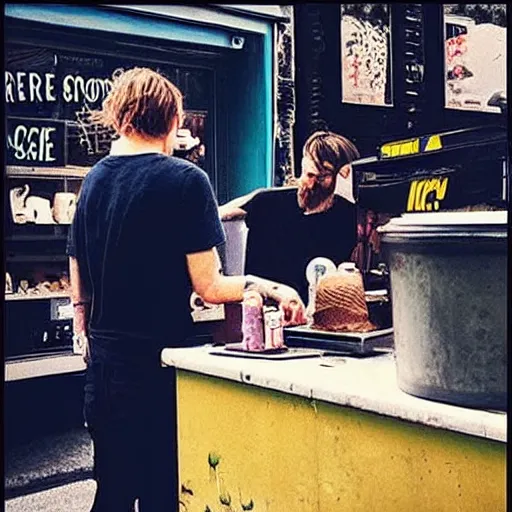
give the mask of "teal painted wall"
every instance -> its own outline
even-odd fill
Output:
[[[5,16],[25,20],[82,29],[94,30],[138,36],[149,36],[153,38],[219,47],[229,48],[231,44],[230,30],[182,23],[172,20],[107,10],[94,6],[49,5],[27,4],[5,4]]]
[[[225,68],[226,78],[224,82],[224,96],[225,120],[227,133],[226,148],[226,188],[227,200],[243,195],[261,187],[267,187],[272,184],[273,168],[273,60],[272,28],[270,25],[268,33],[263,36],[251,36],[247,41],[245,50],[232,55]]]

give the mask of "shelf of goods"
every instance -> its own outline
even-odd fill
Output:
[[[84,366],[82,358],[73,354],[72,331],[72,312],[69,285],[66,245],[72,209],[82,181],[91,167],[72,166],[52,167],[6,165],[5,177],[8,181],[7,189],[12,192],[6,197],[4,242],[6,246],[5,335],[3,345],[5,357],[6,381],[15,381],[83,371]]]
[[[21,301],[40,300],[59,299],[68,298],[71,296],[67,293],[59,293],[37,294],[30,294],[13,293],[5,295],[5,302],[12,301]]]
[[[32,167],[10,166],[6,166],[6,174],[8,178],[23,178],[28,179],[32,178],[39,179],[62,179],[66,178],[83,179],[91,168],[89,167],[72,166],[58,167]]]

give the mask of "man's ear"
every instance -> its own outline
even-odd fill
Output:
[[[129,137],[134,134],[134,130],[132,125],[130,124],[125,124],[124,126],[120,127],[118,131],[119,135],[127,137]]]
[[[339,174],[343,177],[341,178],[347,179],[349,176],[351,172],[351,164],[346,164],[339,169]]]

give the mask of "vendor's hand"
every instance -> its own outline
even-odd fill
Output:
[[[307,323],[306,310],[303,302],[298,294],[294,289],[284,285],[280,285],[275,291],[275,297],[278,301],[281,309],[283,312],[284,326],[290,326],[303,325]]]
[[[232,206],[228,205],[220,206],[218,209],[220,219],[224,221],[229,220],[235,220],[244,219],[246,215],[246,211],[241,208]]]
[[[284,326],[303,325],[307,323],[306,310],[301,298],[295,290],[288,286],[254,276],[248,274],[245,288],[246,291],[253,290],[257,292],[264,298],[269,298],[277,302],[283,312]]]

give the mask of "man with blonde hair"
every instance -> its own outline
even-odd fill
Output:
[[[348,139],[336,133],[325,131],[319,131],[312,134],[303,145],[302,172],[296,187],[285,187],[277,189],[260,189],[250,194],[233,200],[219,208],[220,217],[224,220],[244,218],[248,228],[245,272],[280,281],[298,290],[304,302],[308,297],[308,285],[305,274],[307,264],[316,256],[328,257],[337,264],[349,260],[356,241],[357,215],[353,191],[351,162],[359,158],[359,153],[355,145]]]
[[[85,387],[84,412],[94,448],[94,474],[97,484],[93,512],[128,512],[138,498],[139,512],[174,511],[178,509],[176,462],[175,374],[173,370],[160,367],[160,351],[167,346],[183,346],[192,325],[188,299],[193,290],[210,303],[241,301],[245,290],[254,290],[281,303],[287,324],[305,323],[304,306],[296,292],[289,287],[252,276],[222,276],[216,246],[224,242],[224,235],[211,185],[205,172],[186,160],[170,156],[183,111],[181,93],[169,80],[151,69],[134,68],[117,77],[101,111],[92,114],[96,121],[114,129],[120,137],[112,145],[111,153],[93,167],[84,180],[68,242],[74,314],[75,341],[88,347],[88,362]]]

